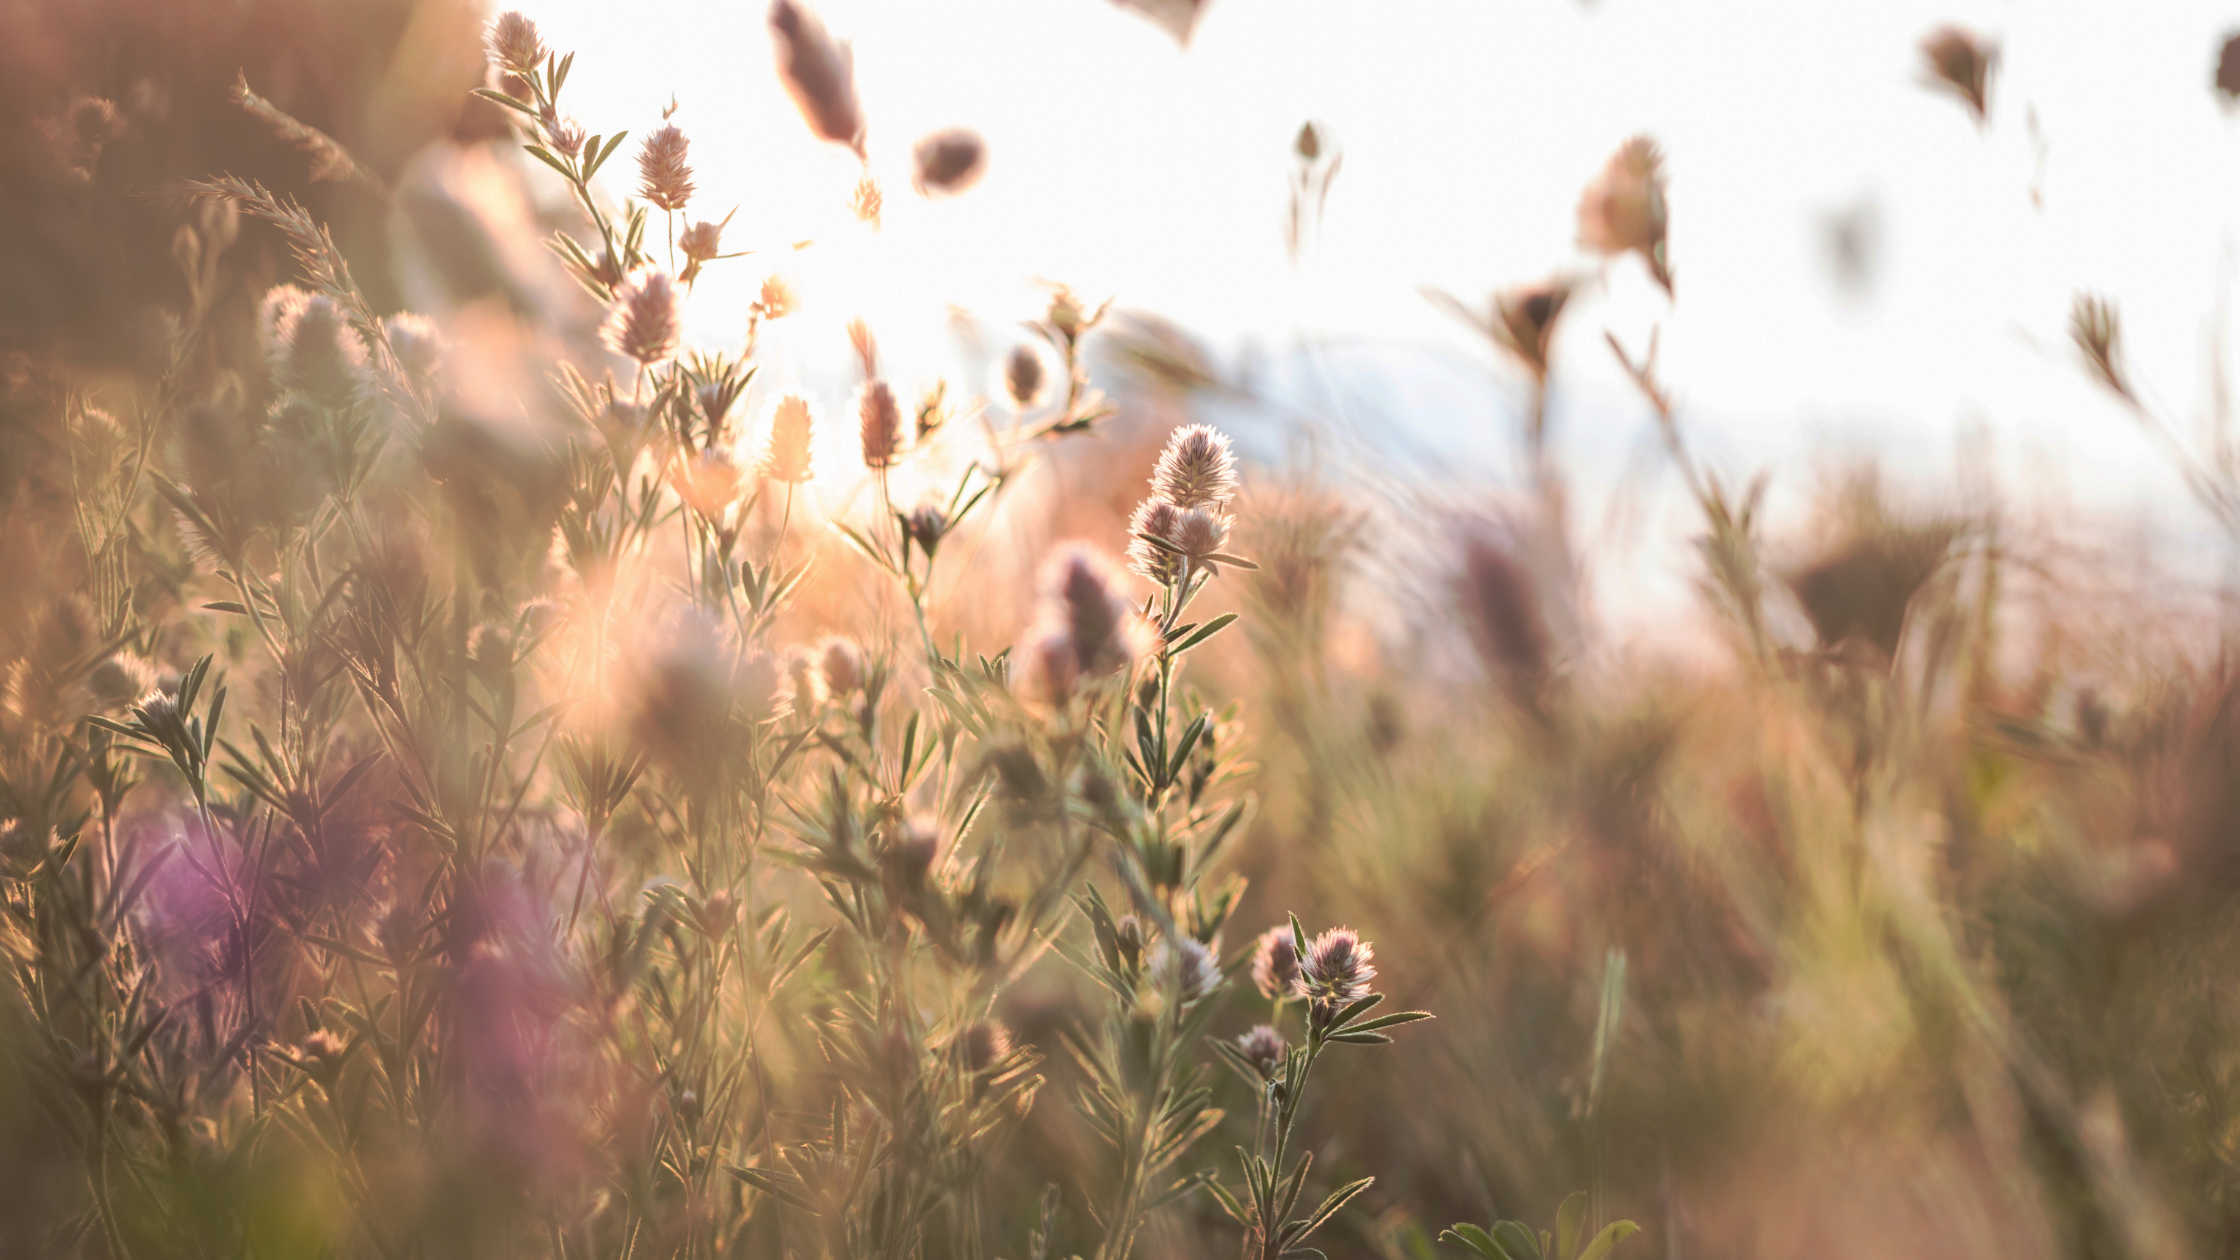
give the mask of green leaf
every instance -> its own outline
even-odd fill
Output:
[[[1580,1241],[1580,1233],[1585,1221],[1588,1207],[1588,1196],[1585,1191],[1578,1191],[1567,1197],[1559,1208],[1556,1220],[1556,1243],[1555,1260],[1569,1260],[1576,1255],[1575,1245]]]
[[[1640,1231],[1638,1225],[1630,1220],[1621,1220],[1610,1224],[1597,1234],[1574,1260],[1603,1260],[1617,1243]]]
[[[1238,614],[1232,612],[1219,615],[1206,623],[1170,649],[1170,655],[1179,655],[1203,643],[1238,619]]]
[[[623,131],[615,134],[607,141],[604,147],[588,165],[584,178],[587,183],[613,154],[629,132]]]
[[[1312,1215],[1301,1222],[1294,1222],[1290,1229],[1296,1231],[1290,1234],[1290,1240],[1294,1242],[1303,1240],[1323,1224],[1349,1201],[1367,1189],[1374,1181],[1375,1177],[1365,1177],[1340,1188],[1325,1199]]]
[[[576,173],[561,159],[542,146],[534,143],[524,145],[525,151],[536,157],[572,183],[577,181]]]
[[[517,111],[532,119],[536,118],[536,111],[531,105],[494,90],[485,88],[475,88],[471,94]]]
[[[1493,1236],[1512,1260],[1545,1260],[1537,1239],[1531,1231],[1517,1221],[1500,1221],[1495,1224],[1492,1231]]]
[[[1435,1018],[1431,1013],[1419,1011],[1411,1011],[1392,1014],[1349,1026],[1344,1030],[1349,1033],[1367,1033],[1399,1025]]]
[[[1251,1223],[1243,1208],[1230,1191],[1209,1175],[1205,1183],[1206,1188],[1227,1215],[1240,1225],[1247,1226]]]
[[[235,601],[219,601],[203,604],[203,609],[241,615],[248,615],[249,609],[244,605]]]
[[[1439,1234],[1439,1241],[1453,1241],[1467,1247],[1486,1260],[1513,1260],[1497,1241],[1478,1225],[1464,1223],[1457,1223]]]

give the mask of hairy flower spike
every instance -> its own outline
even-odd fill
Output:
[[[1584,191],[1578,209],[1578,235],[1581,246],[1610,258],[1633,251],[1641,255],[1658,284],[1671,294],[1672,282],[1666,257],[1667,209],[1662,155],[1656,143],[1644,135],[1627,140],[1607,162],[1603,171]]]
[[[653,132],[644,139],[639,156],[641,180],[640,193],[649,203],[666,211],[677,211],[685,207],[694,191],[691,168],[687,161],[689,140],[673,122]]]
[[[814,422],[810,404],[800,395],[790,394],[781,398],[774,409],[770,436],[762,467],[763,476],[789,484],[800,484],[812,478],[811,446]]]
[[[1327,1006],[1343,1005],[1367,996],[1377,972],[1372,964],[1374,948],[1350,928],[1334,928],[1315,938],[1299,963],[1299,974],[1295,982],[1295,990],[1298,995]]]
[[[1151,482],[1155,495],[1181,509],[1224,506],[1236,492],[1238,482],[1230,440],[1210,426],[1200,424],[1179,428],[1171,437],[1156,466]]]
[[[1271,999],[1292,996],[1299,972],[1298,957],[1292,933],[1288,925],[1280,925],[1269,929],[1258,938],[1251,967],[1251,975],[1256,987],[1264,997]]]
[[[819,138],[863,153],[864,122],[853,79],[852,51],[846,43],[834,39],[814,13],[796,0],[774,0],[768,15],[780,76],[806,122]]]
[[[366,388],[366,346],[331,300],[292,286],[277,286],[265,296],[261,321],[267,357],[275,384],[327,406],[346,406],[363,396]]]
[[[1153,948],[1149,957],[1151,975],[1158,984],[1177,993],[1184,1004],[1194,1003],[1210,995],[1221,986],[1221,975],[1218,962],[1203,943],[1186,938],[1162,938]]]
[[[644,269],[626,278],[601,334],[606,344],[618,353],[647,366],[674,357],[681,335],[677,296],[672,278],[663,271]]]
[[[900,450],[902,427],[899,405],[891,388],[885,380],[872,380],[863,387],[859,399],[859,419],[863,461],[868,470],[883,471],[895,465]]]
[[[547,53],[536,24],[519,11],[508,11],[492,21],[487,28],[485,40],[487,53],[492,63],[516,75],[526,76],[539,69],[546,58]]]
[[[1147,540],[1153,537],[1174,545],[1182,511],[1164,499],[1152,498],[1140,502],[1132,517],[1129,528],[1131,539],[1127,552],[1131,569],[1147,579],[1164,587],[1179,577],[1181,561],[1176,554]]]

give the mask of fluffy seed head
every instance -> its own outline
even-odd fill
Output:
[[[1183,427],[1173,433],[1157,464],[1151,481],[1155,495],[1180,508],[1221,507],[1236,493],[1238,482],[1230,440],[1210,426],[1200,424]]]
[[[1323,1004],[1342,1004],[1357,1000],[1371,993],[1370,985],[1377,973],[1373,964],[1373,947],[1350,928],[1335,928],[1321,934],[1310,943],[1305,957],[1299,960],[1299,975],[1295,983],[1296,994]]]
[[[923,195],[962,193],[978,181],[986,165],[986,145],[978,134],[966,128],[950,128],[931,133],[920,139],[914,147],[914,187]]]
[[[1013,349],[1005,363],[1005,387],[1014,404],[1023,410],[1035,405],[1041,398],[1046,375],[1041,357],[1031,345],[1021,344]]]
[[[802,647],[790,648],[786,656],[786,670],[791,690],[793,712],[815,715],[826,703],[827,692],[818,654]]]
[[[811,440],[814,424],[811,408],[807,400],[799,395],[789,394],[780,399],[774,410],[770,436],[762,467],[763,476],[789,484],[799,484],[812,479]]]
[[[1228,540],[1230,525],[1225,515],[1205,507],[1192,507],[1178,513],[1170,540],[1196,565],[1209,568],[1208,558],[1223,551]]]
[[[542,127],[548,146],[560,155],[572,159],[581,155],[586,139],[585,129],[575,119],[559,120],[555,119]]]
[[[1130,603],[1118,593],[1117,580],[1103,554],[1083,543],[1062,548],[1045,568],[1045,617],[1066,631],[1068,642],[1082,671],[1093,674],[1104,673],[1126,666],[1139,654],[1141,629]]]
[[[535,23],[518,11],[508,11],[490,22],[485,37],[487,55],[498,66],[517,75],[526,76],[540,67],[546,57],[546,51]]]
[[[1287,1048],[1284,1038],[1271,1025],[1259,1024],[1236,1038],[1234,1044],[1243,1056],[1265,1078],[1273,1076],[1283,1063]]]
[[[768,15],[780,77],[805,120],[818,138],[863,152],[864,121],[853,81],[852,51],[846,43],[834,39],[814,13],[796,0],[774,0]]]
[[[721,252],[721,235],[724,227],[721,223],[702,220],[693,224],[678,236],[678,249],[694,263],[705,263],[718,257]]]
[[[1665,259],[1667,209],[1661,151],[1652,139],[1638,135],[1625,142],[1585,190],[1578,207],[1578,235],[1581,246],[1609,257],[1633,251],[1641,254],[1661,286],[1670,291],[1671,282]]]
[[[358,399],[365,391],[366,346],[330,299],[292,286],[278,286],[266,294],[262,314],[265,348],[275,384],[328,406],[344,406]]]
[[[680,338],[678,299],[672,278],[665,272],[643,268],[625,280],[601,334],[609,348],[646,366],[674,357]]]
[[[1221,984],[1220,966],[1206,946],[1191,938],[1163,938],[1154,946],[1150,956],[1150,972],[1160,987],[1174,989],[1184,1004],[1193,1003],[1213,993]]]
[[[1297,950],[1289,925],[1280,925],[1269,929],[1258,938],[1252,962],[1251,972],[1254,983],[1263,996],[1271,999],[1292,996],[1299,972]]]
[[[859,416],[862,454],[865,467],[875,471],[882,471],[893,466],[900,450],[902,429],[899,405],[891,388],[885,380],[872,380],[865,385],[859,395]]]
[[[392,352],[406,372],[415,379],[424,382],[432,380],[440,370],[448,350],[447,342],[429,318],[418,314],[405,312],[388,317],[384,322],[384,330]]]
[[[653,132],[644,139],[639,156],[641,180],[640,193],[648,202],[667,211],[683,210],[693,192],[692,171],[687,159],[690,141],[673,122]]]

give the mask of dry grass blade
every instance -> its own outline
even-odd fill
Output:
[[[231,98],[247,113],[261,122],[277,137],[309,156],[311,160],[310,178],[315,182],[357,182],[383,198],[389,193],[386,184],[351,155],[345,147],[324,132],[300,121],[251,89],[245,74],[238,77],[231,91]]]

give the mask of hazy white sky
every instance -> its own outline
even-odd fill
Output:
[[[769,251],[703,279],[691,320],[704,341],[736,341],[748,291],[781,254],[809,305],[771,340],[783,375],[844,361],[846,318],[868,316],[905,379],[953,368],[950,303],[1000,324],[1034,314],[1044,276],[1173,318],[1226,353],[1253,342],[1275,357],[1306,341],[1439,346],[1497,369],[1482,344],[1419,296],[1425,284],[1471,296],[1563,268],[1594,270],[1573,246],[1577,193],[1624,137],[1647,131],[1668,150],[1676,304],[1627,261],[1573,311],[1555,357],[1573,397],[1608,400],[1621,436],[1570,435],[1582,458],[1611,459],[1639,436],[1601,332],[1639,343],[1661,323],[1667,375],[1708,451],[1742,472],[1839,443],[1943,469],[1965,423],[1987,426],[2010,468],[2112,507],[2148,506],[2170,527],[2199,524],[2161,458],[2077,372],[2063,336],[2070,295],[2081,287],[2118,300],[2136,374],[2176,419],[2189,424],[2204,410],[2209,325],[2231,280],[2238,125],[2208,88],[2218,46],[2240,13],[2209,3],[1801,3],[1779,0],[1212,0],[1189,48],[1107,0],[828,0],[826,23],[853,41],[874,169],[888,195],[884,229],[875,235],[846,215],[856,160],[811,138],[778,85],[757,0],[530,0],[553,45],[580,52],[566,97],[590,129],[646,131],[674,91],[699,175],[703,216],[740,208],[729,242]],[[2003,45],[1988,128],[1918,81],[1918,39],[1951,20]],[[1294,267],[1282,240],[1292,136],[1307,118],[1325,122],[1345,155],[1318,244]],[[951,123],[978,128],[991,145],[987,177],[964,197],[930,204],[908,190],[908,147],[922,132]],[[1842,299],[1827,279],[1817,223],[1864,198],[1878,207],[1884,263],[1865,299]]]

